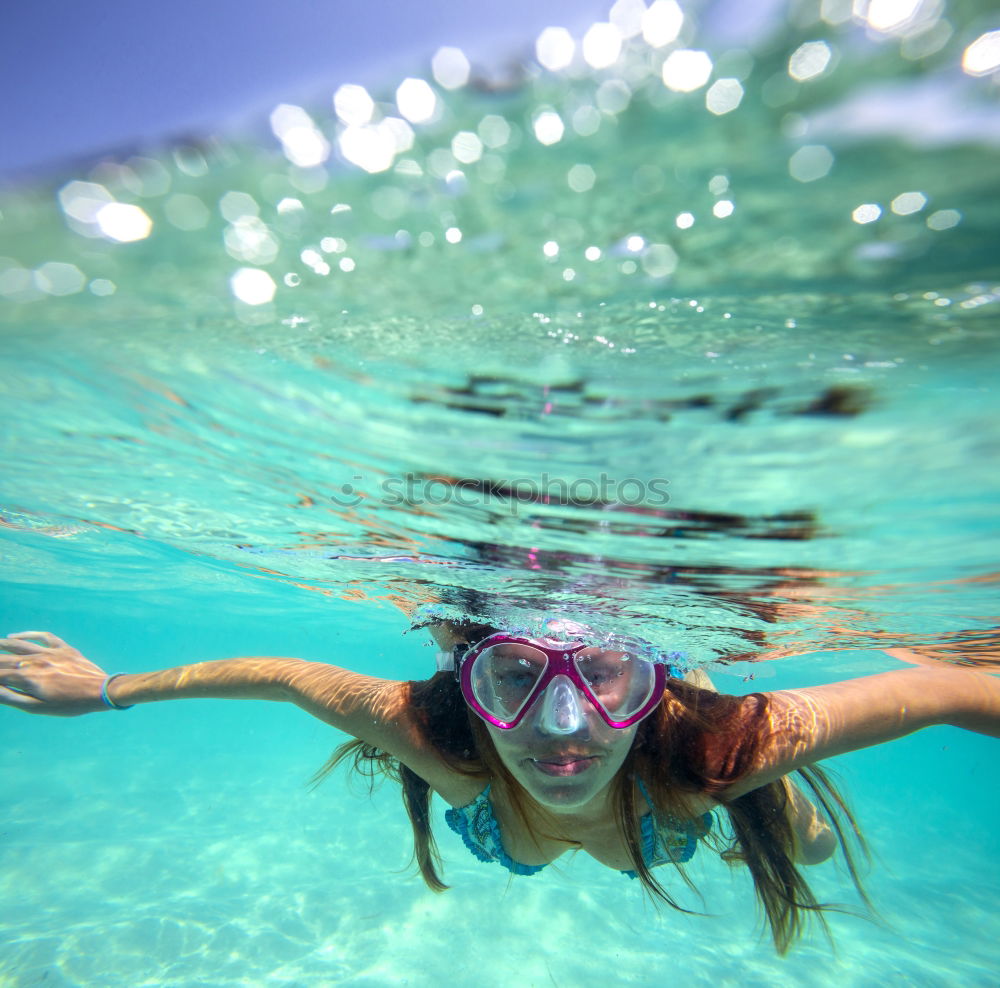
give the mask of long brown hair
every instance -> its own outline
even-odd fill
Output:
[[[819,903],[793,860],[795,838],[786,813],[788,794],[783,781],[772,782],[728,802],[723,795],[726,788],[748,773],[766,736],[768,699],[764,694],[736,697],[700,688],[672,678],[657,709],[641,722],[632,747],[612,786],[615,816],[634,870],[648,893],[675,908],[682,909],[651,872],[644,859],[633,778],[644,781],[656,817],[692,820],[691,799],[699,793],[718,798],[729,819],[730,833],[708,838],[726,861],[748,867],[778,953],[784,953],[803,930],[809,917],[816,917],[826,930],[823,910],[843,910],[838,906]],[[453,673],[441,671],[428,680],[408,682],[409,700],[419,729],[453,770],[472,777],[501,778],[519,816],[526,818],[522,792],[502,762],[482,721],[467,707]],[[425,882],[435,892],[448,888],[440,877],[441,860],[431,828],[430,785],[388,753],[357,739],[340,746],[311,780],[317,785],[341,762],[349,759],[373,787],[385,776],[399,782],[414,835],[414,860]],[[866,858],[868,851],[851,812],[826,773],[815,765],[797,772],[830,820],[858,894],[870,909],[844,829],[851,833]],[[679,874],[691,885],[679,863]]]

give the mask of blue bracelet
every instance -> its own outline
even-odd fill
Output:
[[[110,709],[123,711],[131,708],[134,704],[126,705],[122,705],[118,704],[111,699],[107,691],[109,686],[113,680],[125,674],[119,673],[107,677],[101,685],[100,696],[105,705]]]

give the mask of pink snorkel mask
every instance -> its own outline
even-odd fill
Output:
[[[668,676],[682,676],[679,670],[669,665],[666,657],[637,650],[628,642],[607,638],[594,645],[573,634],[569,641],[496,633],[468,648],[461,646],[455,648],[454,667],[466,702],[484,721],[502,730],[515,729],[542,697],[539,723],[548,733],[571,734],[583,727],[585,715],[580,703],[581,693],[607,725],[621,730],[639,722],[655,708],[662,696]],[[549,622],[548,628],[561,632],[586,630],[568,622]]]

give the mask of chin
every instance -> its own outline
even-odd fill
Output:
[[[607,776],[606,768],[597,758],[590,765],[561,767],[535,763],[530,760],[520,765],[516,777],[524,789],[539,803],[550,808],[574,808],[585,804],[604,789],[611,781]]]
[[[599,790],[595,790],[590,787],[574,786],[549,786],[527,785],[521,784],[535,802],[549,810],[571,810],[579,808],[589,802]]]

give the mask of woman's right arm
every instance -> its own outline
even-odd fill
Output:
[[[157,701],[191,698],[250,699],[292,702],[310,714],[355,737],[386,750],[418,771],[424,764],[440,762],[427,747],[413,720],[406,683],[366,676],[326,664],[293,658],[249,657],[202,662],[154,672],[116,675],[105,689],[111,704],[121,707]],[[69,644],[47,632],[22,632],[0,639],[0,704],[43,715],[72,716],[109,709],[101,694],[108,675]]]

